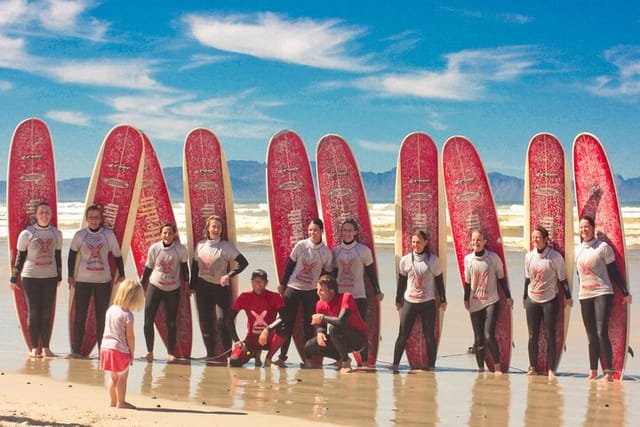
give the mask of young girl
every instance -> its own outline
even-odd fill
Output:
[[[508,307],[511,308],[513,303],[508,286],[505,279],[503,264],[499,256],[486,248],[487,238],[481,230],[476,230],[472,232],[471,244],[473,252],[464,257],[464,274],[465,278],[464,301],[465,307],[470,313],[474,336],[474,348],[479,372],[484,372],[485,345],[488,347],[494,362],[496,376],[501,374],[500,355],[498,344],[495,334],[499,301],[498,286],[502,287],[505,294]]]
[[[131,310],[140,310],[144,305],[144,291],[140,283],[127,278],[120,283],[112,304],[107,311],[106,316],[104,333],[101,346],[99,366],[101,370],[112,372],[109,384],[110,406],[135,410],[135,406],[126,401],[126,389],[129,367],[132,362],[135,349],[134,322],[134,317]]]

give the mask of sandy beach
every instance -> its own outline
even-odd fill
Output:
[[[640,417],[633,405],[640,397],[640,363],[637,358],[628,357],[624,381],[616,383],[590,382],[586,380],[587,365],[586,338],[577,306],[572,311],[566,349],[562,357],[557,381],[550,384],[544,376],[532,378],[524,374],[528,365],[524,311],[521,305],[523,252],[507,251],[508,274],[515,299],[513,322],[514,347],[509,375],[498,378],[491,374],[476,374],[474,357],[465,352],[472,341],[470,322],[462,303],[462,295],[453,254],[449,250],[447,289],[449,303],[435,372],[408,372],[407,367],[397,376],[386,369],[391,359],[398,325],[398,316],[393,303],[395,288],[392,246],[377,247],[382,287],[386,295],[382,305],[382,333],[377,372],[340,375],[328,365],[322,370],[302,370],[297,367],[299,358],[292,346],[288,369],[236,368],[209,366],[198,359],[177,364],[166,364],[166,352],[160,340],[156,340],[156,361],[151,364],[137,359],[132,367],[128,384],[128,400],[140,408],[136,410],[109,409],[105,374],[97,370],[97,353],[89,360],[68,360],[61,357],[46,359],[28,360],[8,287],[1,287],[0,316],[7,328],[1,346],[0,425],[155,425],[235,425],[239,422],[297,425],[326,423],[344,425],[486,425],[488,421],[493,425],[640,425]],[[51,348],[62,356],[69,351],[67,317],[68,292],[64,282],[59,289],[56,317]],[[241,244],[240,248],[250,262],[250,268],[263,267],[274,277],[270,247]],[[144,353],[142,329],[143,314],[136,313],[137,356]],[[640,252],[635,250],[628,253],[629,270],[632,274],[640,268]],[[194,325],[194,357],[203,356],[204,352],[196,321]],[[631,347],[638,350],[634,333],[640,326],[639,316],[631,313]],[[241,291],[248,289],[249,281],[245,276],[241,281]],[[133,267],[129,261],[126,272],[133,275]],[[6,266],[6,252],[0,260]]]

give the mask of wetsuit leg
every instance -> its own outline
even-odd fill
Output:
[[[110,304],[111,292],[111,283],[103,283],[93,284],[94,290],[94,298],[96,321],[96,333],[98,348],[100,349],[105,326],[106,312]]]
[[[498,343],[495,335],[495,331],[496,327],[499,310],[499,303],[497,302],[487,307],[487,317],[485,323],[485,331],[484,329],[485,342],[487,343],[493,359],[494,363],[499,364],[500,362],[500,356]]]
[[[213,285],[214,291],[214,296],[215,304],[220,308],[221,314],[219,317],[216,313],[216,333],[220,335],[221,342],[225,351],[231,349],[232,343],[231,337],[226,327],[226,320],[229,316],[229,310],[231,306],[231,300],[232,296],[231,291],[231,286],[223,286],[216,284]]]
[[[529,365],[531,367],[537,366],[539,351],[539,342],[540,324],[543,317],[543,305],[534,302],[529,298],[526,299],[525,307],[528,330],[528,343]]]
[[[82,346],[86,329],[86,324],[89,306],[93,292],[92,283],[76,282],[75,285],[74,300],[75,304],[74,333],[74,338],[72,343],[72,353],[81,354]]]
[[[596,324],[595,303],[595,298],[580,299],[581,312],[588,340],[589,364],[591,370],[597,370],[600,349],[599,348],[599,342]]]
[[[398,366],[403,353],[405,351],[406,343],[410,335],[418,313],[416,309],[416,305],[405,300],[400,311],[400,319],[398,336],[395,343],[393,365]]]
[[[211,357],[215,356],[214,316],[214,312],[215,308],[213,292],[213,284],[209,283],[199,277],[196,284],[196,303],[198,310],[200,328],[204,344],[206,349],[207,357]]]
[[[366,298],[359,298],[355,299],[358,310],[366,325],[367,320],[368,308],[368,303]],[[368,356],[369,346],[368,341],[365,346],[360,353],[360,356],[364,365],[368,364]]]
[[[338,360],[345,362],[349,360],[349,353],[353,351],[358,351],[362,349],[366,343],[367,339],[365,336],[354,329],[349,327],[341,327],[329,324],[327,328],[328,333],[327,334],[328,338],[327,347],[333,347],[335,350],[339,358]]]
[[[40,337],[43,348],[49,348],[50,344],[51,330],[51,323],[53,315],[57,292],[57,278],[52,278],[48,279],[43,279],[42,292],[43,290],[43,301],[41,315],[41,328]]]
[[[162,293],[165,309],[165,314],[167,333],[167,352],[171,355],[175,355],[175,348],[177,340],[177,320],[181,290],[179,288],[174,290]]]
[[[613,299],[613,295],[609,294],[607,295],[603,295],[595,298],[595,308],[596,326],[599,345],[602,358],[603,368],[604,371],[610,370],[612,367],[613,354],[611,341],[608,332]]]
[[[484,369],[485,342],[484,331],[484,327],[486,322],[487,312],[486,308],[470,313],[470,314],[474,336],[474,347],[477,365],[479,369]]]
[[[559,312],[559,300],[557,296],[556,298],[543,304],[543,317],[545,325],[545,334],[547,345],[547,350],[549,365],[549,369],[554,372],[556,371],[558,358],[557,355],[557,319]]]
[[[145,300],[144,321],[144,325],[143,329],[144,333],[147,351],[151,353],[153,352],[155,335],[154,326],[154,322],[157,311],[162,300],[162,291],[155,286],[149,283],[147,289]]]
[[[40,340],[41,332],[41,315],[43,300],[42,291],[40,284],[39,279],[27,277],[22,277],[22,286],[26,299],[28,313],[27,324],[28,333],[32,348],[37,348]]]
[[[283,335],[281,336],[286,339],[281,348],[279,359],[286,360],[297,315],[299,306],[301,303],[301,291],[288,287],[287,287],[284,294],[284,325],[282,331]]]
[[[303,314],[303,320],[305,339],[309,339],[315,336],[314,328],[311,324],[311,319],[313,314],[315,314],[316,304],[319,298],[316,290],[309,290],[305,291],[300,291],[302,296]]]
[[[437,344],[435,334],[435,326],[437,307],[435,300],[431,300],[423,303],[420,303],[418,308],[422,322],[423,335],[425,341],[428,359],[427,364],[427,368],[434,368],[437,355]]]

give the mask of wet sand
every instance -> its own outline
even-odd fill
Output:
[[[383,291],[386,295],[382,305],[382,334],[377,373],[356,373],[341,376],[329,366],[321,370],[302,370],[297,367],[299,358],[292,345],[289,368],[281,369],[213,367],[198,360],[177,364],[165,364],[166,353],[160,340],[156,340],[156,361],[152,364],[137,360],[132,367],[128,384],[130,402],[145,408],[165,407],[167,412],[114,410],[108,408],[104,373],[97,370],[97,352],[91,360],[67,360],[60,358],[28,360],[8,287],[0,287],[0,317],[6,326],[0,350],[2,377],[2,400],[24,406],[32,396],[23,382],[35,387],[42,381],[52,399],[40,396],[52,411],[72,404],[55,403],[54,395],[78,387],[88,390],[82,394],[93,398],[86,404],[88,413],[107,414],[108,425],[170,425],[176,414],[185,425],[237,423],[252,417],[272,424],[274,415],[285,424],[293,416],[298,424],[322,422],[345,425],[487,425],[545,425],[640,425],[640,417],[632,403],[640,399],[640,360],[628,357],[625,381],[614,383],[591,382],[585,379],[588,365],[586,338],[577,306],[572,309],[566,351],[561,358],[558,380],[550,384],[544,376],[527,377],[526,323],[521,303],[523,252],[507,251],[508,273],[515,302],[513,320],[514,346],[509,374],[498,378],[491,374],[476,374],[474,356],[465,353],[473,338],[468,314],[465,310],[453,252],[449,251],[447,289],[449,305],[446,313],[436,372],[409,372],[404,368],[398,376],[385,369],[391,360],[399,318],[394,306],[395,286],[392,247],[378,247],[377,253]],[[51,348],[60,355],[68,352],[67,292],[64,282],[59,289],[57,312]],[[264,267],[275,280],[270,247],[241,245],[240,249],[250,262],[250,268]],[[142,327],[143,314],[136,313],[137,356],[144,354]],[[631,346],[638,351],[637,334],[640,318],[632,305]],[[627,256],[631,278],[640,266],[640,251],[631,251]],[[203,356],[204,352],[196,320],[194,324],[194,357]],[[0,411],[0,422],[6,422],[16,408],[5,403]],[[241,291],[249,288],[248,275],[242,274]],[[157,421],[135,418],[148,415],[158,416]],[[239,316],[238,330],[243,332],[243,317]],[[12,381],[22,384],[21,388],[11,388]],[[631,282],[631,293],[640,298]],[[6,251],[0,260],[6,266]],[[134,273],[130,262],[126,271]],[[236,414],[249,414],[239,418]]]

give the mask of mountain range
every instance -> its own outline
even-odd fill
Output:
[[[265,181],[265,163],[253,161],[229,160],[228,165],[231,178],[234,201],[239,203],[260,202],[266,202]],[[369,172],[361,172],[369,202],[376,203],[393,203],[395,190],[395,169],[379,173]],[[488,174],[496,203],[523,203],[524,179],[493,172]],[[84,201],[89,182],[89,177],[64,179],[58,182],[58,197],[60,202]],[[616,176],[616,183],[621,203],[640,203],[640,178],[625,179],[620,176]],[[183,202],[183,197],[182,167],[169,167],[164,169],[165,177],[173,202]],[[6,181],[0,181],[0,191],[6,194]],[[315,165],[312,161],[312,169],[315,175]]]

